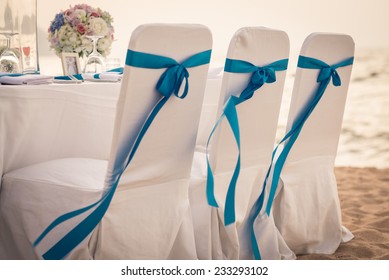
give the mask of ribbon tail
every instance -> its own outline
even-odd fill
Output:
[[[327,79],[320,83],[317,89],[315,94],[313,95],[314,99],[306,105],[303,109],[301,113],[296,119],[296,121],[293,125],[291,131],[287,135],[289,139],[286,143],[280,155],[277,159],[275,164],[269,196],[266,209],[266,214],[270,215],[271,208],[273,203],[278,184],[283,167],[283,166],[290,151],[301,131],[306,121],[309,117],[319,102],[323,95],[331,79]]]
[[[226,199],[225,209],[224,216],[224,222],[225,226],[226,226],[235,222],[236,217],[235,216],[235,198],[236,184],[239,176],[240,170],[240,156],[239,154],[238,158],[234,172],[228,188]]]
[[[211,167],[207,156],[207,174],[206,189],[207,201],[209,206],[213,207],[218,208],[218,206],[214,193],[214,179]]]
[[[215,197],[214,190],[214,179],[212,169],[209,160],[209,146],[213,135],[218,127],[225,116],[224,113],[223,113],[218,120],[214,126],[210,134],[207,142],[206,151],[207,172],[206,190],[207,200],[209,206],[217,208],[219,207]]]
[[[43,258],[47,260],[58,260],[62,259],[66,256],[79,244],[91,233],[100,221],[106,212],[114,194],[119,178],[118,179],[116,185],[111,190],[105,198],[97,208],[87,217],[67,234],[51,248],[43,255]]]
[[[238,157],[234,171],[233,176],[231,179],[228,189],[226,199],[225,206],[224,219],[224,223],[226,226],[235,222],[235,194],[236,186],[240,171],[240,139],[239,124],[238,117],[236,109],[235,100],[239,100],[235,97],[231,96],[226,105],[224,111],[225,114],[235,138],[238,149]]]
[[[81,209],[76,210],[63,215],[54,220],[41,234],[38,238],[34,241],[33,246],[34,247],[38,246],[45,236],[51,232],[54,228],[63,222],[73,218],[91,209],[101,202],[101,200],[105,197],[103,197],[95,203]]]

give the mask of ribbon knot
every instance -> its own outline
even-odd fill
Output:
[[[276,77],[275,70],[271,67],[265,66],[263,67],[255,67],[256,71],[255,69],[252,74],[249,82],[247,86],[242,92],[240,96],[235,100],[236,105],[237,105],[249,99],[253,96],[255,91],[256,91],[260,88],[266,83],[272,83],[276,81]]]
[[[188,90],[188,81],[189,73],[183,65],[179,64],[175,64],[170,66],[169,66],[161,76],[158,82],[156,87],[159,93],[166,97],[172,96],[170,95],[173,94],[177,97],[182,99],[186,97]],[[180,96],[179,93],[180,89],[185,78],[185,87],[183,92]]]
[[[264,68],[258,68],[258,70],[254,72],[253,73],[251,77],[251,83],[256,86],[266,83],[268,76],[268,75]]]
[[[251,77],[251,83],[256,87],[257,87],[265,83],[266,83],[267,79],[268,79],[268,75],[264,68],[260,67],[259,69],[254,72],[253,73]]]
[[[321,82],[332,78],[332,82],[334,86],[340,86],[341,84],[341,80],[339,75],[337,71],[334,67],[331,66],[329,67],[322,68],[317,79],[317,82]]]
[[[266,83],[273,83],[276,81],[276,77],[275,70],[271,67],[258,67],[258,69],[254,72],[253,73],[251,77],[251,82],[255,87],[257,89]]]

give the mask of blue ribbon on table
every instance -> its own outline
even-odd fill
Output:
[[[73,80],[75,79],[80,81],[84,81],[84,76],[83,78],[82,74],[73,74],[75,75],[55,76],[54,79],[57,80]],[[123,74],[124,67],[120,67],[119,68],[115,68],[107,71],[105,73],[111,72],[113,73],[117,73],[118,75]],[[92,77],[95,79],[100,79],[100,77],[101,73],[97,73]]]
[[[266,212],[269,216],[273,202],[283,166],[291,149],[298,137],[305,123],[319,102],[330,82],[336,87],[341,86],[341,79],[336,69],[347,66],[352,65],[354,60],[353,56],[333,65],[329,65],[321,60],[304,56],[299,56],[298,65],[296,65],[300,68],[320,70],[317,79],[318,87],[312,97],[311,102],[308,102],[296,119],[288,133],[281,140],[273,151],[272,156],[271,163],[266,175],[263,185],[262,192],[254,204],[250,212],[248,222],[251,228],[251,239],[253,252],[256,259],[261,259],[259,248],[256,239],[254,229],[254,221],[261,211],[264,203],[265,188],[272,168],[274,164],[274,169],[272,179],[269,195],[266,205]],[[274,158],[280,145],[285,142],[283,149],[275,162],[274,162]]]
[[[168,101],[172,94],[182,99],[187,95],[189,86],[188,82],[189,74],[187,68],[195,67],[210,63],[211,50],[204,51],[191,56],[181,63],[179,63],[173,59],[168,57],[128,50],[126,60],[126,65],[136,67],[152,69],[163,69],[167,68],[158,81],[156,88],[161,97],[146,119],[135,140],[126,151],[119,151],[124,154],[118,155],[118,161],[114,165],[114,170],[109,180],[110,186],[98,201],[88,206],[65,214],[59,217],[50,224],[37,239],[34,243],[34,247],[38,245],[48,233],[60,224],[89,210],[96,207],[89,215],[49,249],[42,257],[45,259],[62,259],[68,254],[91,233],[105,215],[119,182],[121,176],[133,158],[142,140],[151,124],[164,104]],[[185,88],[182,95],[178,95],[184,79],[185,79]]]
[[[18,77],[26,74],[18,73],[2,73],[1,72],[0,77],[8,76],[6,77]]]
[[[84,81],[84,77],[83,79],[82,74],[73,74],[75,75],[56,76],[55,75],[54,80],[64,80],[68,81],[69,80],[73,80],[75,79],[80,81]]]
[[[214,179],[208,156],[208,147],[212,136],[224,117],[227,118],[237,144],[238,150],[238,156],[234,171],[228,188],[225,205],[224,218],[224,224],[228,225],[235,222],[235,190],[240,171],[240,137],[238,115],[237,116],[236,106],[249,99],[253,96],[255,91],[262,87],[266,83],[274,83],[276,80],[276,71],[283,71],[287,69],[288,59],[279,60],[265,66],[256,66],[249,62],[241,60],[226,59],[224,71],[232,73],[252,73],[251,77],[246,87],[239,96],[230,96],[225,105],[221,116],[216,123],[208,139],[207,146],[207,176],[206,191],[208,204],[213,207],[218,207],[214,193]]]

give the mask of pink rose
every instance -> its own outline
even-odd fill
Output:
[[[85,26],[82,24],[78,24],[77,26],[77,30],[80,34],[84,34],[86,30]]]
[[[96,12],[95,11],[91,13],[91,16],[94,17],[100,17],[100,15]]]

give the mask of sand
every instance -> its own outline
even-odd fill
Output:
[[[337,251],[331,255],[323,255],[319,254],[303,255],[298,256],[298,259],[337,260],[389,260],[389,169],[361,168],[337,167],[335,170],[338,186],[339,195],[341,203],[343,223],[354,235],[354,239],[346,243],[341,244]]]

